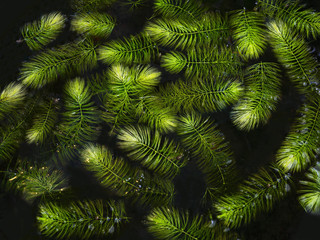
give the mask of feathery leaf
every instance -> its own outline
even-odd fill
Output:
[[[34,88],[40,88],[49,83],[53,82],[62,77],[69,77],[73,74],[70,73],[82,73],[86,71],[94,68],[97,64],[97,58],[95,50],[96,47],[92,41],[88,40],[84,40],[76,43],[63,45],[54,50],[47,50],[42,52],[37,55],[32,57],[29,61],[23,63],[22,67],[20,71],[20,76],[19,80],[23,82],[23,84],[30,86]]]
[[[123,149],[127,152],[129,157],[134,160],[139,161],[143,165],[150,170],[155,172],[163,177],[172,178],[179,173],[181,168],[186,164],[186,158],[183,158],[183,153],[179,148],[178,144],[170,140],[163,136],[157,131],[151,132],[149,128],[140,126],[128,126],[120,130],[118,136],[118,143],[119,147]]]
[[[95,177],[100,181],[101,185],[109,189],[110,189],[118,195],[128,197],[143,204],[152,204],[153,206],[158,205],[168,204],[172,201],[173,193],[173,184],[169,181],[150,176],[144,171],[129,165],[124,159],[115,156],[107,149],[103,146],[95,145],[90,144],[82,151],[82,161],[86,168],[94,173]]]
[[[273,207],[276,201],[278,201],[284,197],[290,189],[290,175],[283,172],[275,166],[261,169],[258,173],[252,176],[242,184],[239,187],[239,191],[231,195],[222,196],[214,205],[218,213],[217,217],[224,222],[225,225],[231,228],[237,228],[252,221],[261,213],[270,211]]]
[[[186,49],[191,49],[197,46],[201,45],[201,46],[209,44],[217,45],[224,40],[230,35],[230,28],[226,19],[225,19],[218,13],[213,14],[206,14],[202,15],[200,20],[195,21],[194,19],[190,20],[178,19],[157,19],[152,22],[148,22],[145,31],[150,35],[153,40],[163,46],[173,47],[175,49],[179,48],[183,50]]]
[[[291,79],[295,84],[298,90],[302,93],[306,93],[313,85],[318,83],[316,75],[316,70],[318,66],[316,59],[311,54],[308,47],[303,39],[296,34],[292,34],[292,31],[282,22],[271,21],[268,24],[270,38],[270,42],[277,57],[279,61],[287,70]]]
[[[292,172],[305,170],[304,169],[316,159],[316,154],[320,153],[319,143],[320,121],[320,98],[317,94],[308,98],[308,102],[307,102],[301,107],[299,111],[299,115],[300,115],[292,127],[289,133],[283,142],[281,146],[276,155],[277,163],[287,171],[292,171]]]
[[[201,112],[212,112],[223,109],[229,105],[235,103],[239,98],[242,94],[243,89],[239,81],[234,81],[225,77],[221,77],[214,80],[206,80],[194,79],[191,81],[187,82],[180,80],[175,83],[169,83],[164,87],[160,86],[160,93],[165,104],[169,107],[173,109],[177,112],[182,111],[191,112],[197,110]]]
[[[142,64],[149,63],[157,58],[158,53],[158,49],[155,43],[151,39],[148,35],[135,35],[137,36],[132,36],[128,38],[125,37],[123,40],[117,39],[119,40],[114,40],[109,42],[105,45],[100,47],[97,51],[99,60],[107,64],[118,63],[122,63],[130,65],[131,64]]]
[[[58,12],[54,12],[49,14],[43,15],[40,20],[25,24],[21,29],[21,33],[23,37],[23,39],[31,50],[38,50],[43,48],[44,46],[53,41],[62,30],[65,25],[66,17]]]
[[[299,190],[299,194],[301,194],[299,197],[299,201],[307,213],[308,212],[319,214],[320,212],[320,163],[318,162],[315,167],[311,167],[307,173],[306,174],[307,180],[301,181],[300,180],[301,185],[301,189]]]
[[[105,236],[113,233],[128,219],[122,202],[95,200],[88,200],[84,201],[71,201],[68,206],[61,206],[55,203],[45,203],[40,206],[40,212],[37,218],[41,231],[43,235],[60,239],[69,239],[74,236],[78,239],[92,239],[93,236]]]
[[[303,9],[305,5],[301,5],[298,0],[289,1],[275,0],[258,0],[258,5],[262,10],[262,12],[268,14],[276,19],[280,19],[288,24],[290,30],[303,35],[308,38],[312,36],[313,38],[317,38],[320,33],[320,13],[312,9]]]
[[[95,36],[103,38],[107,38],[111,33],[113,29],[115,26],[115,21],[110,15],[94,12],[96,13],[92,13],[88,12],[90,13],[79,13],[75,15],[71,21],[71,29],[72,31],[76,31],[77,33],[82,34],[89,36]]]
[[[266,124],[275,108],[276,104],[280,98],[280,77],[279,73],[280,71],[278,65],[275,63],[261,62],[248,67],[246,75],[245,82],[246,87],[244,96],[241,98],[233,108],[231,115],[233,122],[238,128],[248,131],[257,127],[257,126]]]
[[[181,0],[155,0],[154,5],[154,10],[156,14],[159,14],[167,18],[173,18],[196,19],[203,15],[204,14],[206,9],[204,9],[198,1],[191,0],[187,1]]]
[[[24,103],[24,99],[25,99],[27,93],[25,87],[21,84],[15,83],[11,83],[5,87],[2,91],[0,95],[0,120],[6,115],[15,110]]]
[[[112,4],[118,0],[71,0],[71,6],[75,11],[82,12],[92,12],[101,10]]]
[[[264,20],[261,14],[257,12],[249,12],[244,9],[233,12],[231,19],[231,25],[234,29],[233,36],[236,41],[236,45],[242,56],[246,59],[255,59],[262,55],[266,47],[265,31],[264,26]]]
[[[185,76],[188,78],[209,78],[214,75],[221,75],[225,74],[227,75],[231,74],[236,75],[241,71],[240,67],[241,63],[237,55],[233,53],[232,48],[226,48],[216,49],[212,47],[207,46],[208,48],[205,47],[201,48],[196,48],[192,50],[187,51],[185,55],[179,52],[170,52],[166,54],[162,57],[162,62],[161,66],[171,73],[178,73],[184,69],[185,69]]]

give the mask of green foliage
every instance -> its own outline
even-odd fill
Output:
[[[238,228],[244,224],[247,224],[254,220],[259,214],[270,211],[277,201],[281,200],[288,192],[291,188],[289,184],[290,182],[289,174],[286,174],[280,170],[277,166],[272,166],[267,168],[263,168],[256,174],[250,177],[243,183],[239,187],[238,192],[229,195],[223,196],[217,200],[217,202],[213,204],[217,211],[217,217],[224,222],[224,224],[232,228]]]
[[[207,46],[210,50],[206,48],[196,48],[192,50],[187,51],[185,55],[179,52],[170,52],[166,54],[161,58],[162,62],[161,66],[171,73],[178,73],[185,69],[185,76],[188,78],[209,78],[215,75],[227,75],[231,74],[236,75],[241,71],[240,69],[241,63],[237,55],[233,53],[232,48],[222,48],[218,50],[213,47]]]
[[[272,46],[276,56],[281,64],[286,68],[290,78],[294,83],[299,91],[302,93],[306,93],[312,86],[318,82],[316,75],[316,70],[318,66],[317,62],[311,54],[309,49],[305,42],[301,37],[296,34],[293,34],[291,30],[282,22],[272,21],[268,23],[268,27],[270,36],[270,41],[269,41]]]
[[[11,83],[5,87],[2,91],[0,95],[0,120],[7,115],[13,111],[19,108],[23,103],[26,97],[27,93],[27,92],[25,88],[22,84],[12,83]]]
[[[146,5],[146,0],[124,0],[126,1],[122,3],[125,4],[123,5],[130,6],[129,9],[132,11],[144,5],[145,3]]]
[[[8,180],[13,182],[18,187],[16,188],[22,192],[26,200],[32,201],[36,198],[40,197],[44,201],[48,199],[48,198],[53,199],[57,198],[57,194],[62,193],[67,187],[67,180],[61,171],[57,170],[53,170],[47,167],[42,167],[26,165],[18,168],[16,173],[14,173],[15,176]]]
[[[148,35],[140,35],[132,36],[128,38],[125,37],[123,40],[118,39],[109,42],[102,46],[98,50],[98,57],[103,63],[110,64],[116,63],[133,64],[142,64],[149,63],[157,58],[158,53],[158,49],[155,43],[151,39]]]
[[[164,86],[160,86],[160,90],[159,92],[163,100],[167,106],[173,109],[177,112],[180,111],[191,112],[195,111],[206,112],[212,112],[226,108],[227,106],[236,102],[242,94],[243,89],[239,81],[220,76],[222,77],[210,80],[206,80],[194,79],[191,81],[186,82],[181,80],[175,83],[170,83]]]
[[[157,131],[151,131],[149,128],[141,126],[128,126],[119,130],[118,139],[118,143],[119,147],[123,149],[127,152],[129,157],[133,160],[139,161],[141,164],[150,170],[155,172],[161,176],[169,178],[172,178],[178,174],[180,170],[186,163],[187,158],[183,158],[184,153],[180,149],[177,143],[163,136]]]
[[[91,93],[89,87],[85,85],[85,81],[79,78],[73,79],[75,80],[68,81],[65,87],[65,112],[62,114],[63,118],[61,123],[58,127],[57,135],[59,144],[58,146],[58,150],[62,155],[67,154],[67,155],[72,154],[72,150],[85,143],[96,140],[98,136],[97,124],[99,123],[99,115],[97,110],[94,104],[91,100]]]
[[[311,37],[316,38],[320,33],[320,14],[312,9],[304,9],[304,5],[300,4],[298,0],[288,1],[289,0],[284,1],[276,0],[258,0],[258,6],[262,12],[271,16],[276,19],[280,19],[288,24],[290,30],[307,37],[307,38]]]
[[[319,161],[315,167],[311,167],[307,173],[306,174],[307,180],[300,181],[301,187],[299,191],[300,194],[299,199],[300,204],[303,206],[306,211],[306,212],[310,212],[315,214],[319,214],[320,210],[320,166]]]
[[[31,87],[36,88],[41,88],[49,83],[51,83],[57,80],[61,77],[70,77],[72,73],[81,73],[87,70],[93,69],[97,64],[97,58],[95,50],[96,47],[92,41],[88,40],[84,40],[71,44],[66,44],[61,46],[56,49],[52,50],[51,49],[41,52],[33,57],[28,61],[23,63],[20,72],[20,76],[19,80],[24,84]]]
[[[262,15],[258,12],[252,12],[248,11],[244,8],[245,9],[235,11],[231,18],[231,25],[234,29],[233,34],[234,39],[236,40],[236,44],[241,55],[244,59],[255,59],[260,57],[263,53],[266,47],[267,43],[265,37],[264,20]]]
[[[75,201],[71,202],[66,206],[59,205],[55,203],[45,203],[40,206],[40,212],[38,218],[40,230],[45,236],[54,237],[58,239],[68,239],[72,237],[77,237],[77,239],[92,239],[93,236],[104,236],[113,234],[119,228],[122,223],[127,221],[127,218],[123,203],[121,202],[97,200],[87,200],[85,201]]]
[[[123,159],[115,156],[107,149],[103,146],[95,145],[89,145],[82,151],[82,161],[86,168],[94,173],[95,176],[99,181],[101,185],[111,190],[119,196],[129,197],[129,198],[142,204],[149,204],[156,205],[169,204],[172,200],[174,189],[173,185],[170,181],[161,179],[156,177],[152,177],[146,172],[141,169],[132,166]]]
[[[201,16],[201,19],[194,21],[194,19],[190,20],[182,19],[172,19],[174,18],[162,19],[158,18],[152,22],[148,22],[144,30],[150,35],[152,39],[160,45],[165,46],[171,47],[175,49],[179,48],[183,50],[187,49],[191,49],[199,45],[203,46],[211,43],[218,44],[224,41],[230,34],[230,28],[228,23],[226,19],[218,13],[209,13]]]
[[[108,79],[107,82],[108,86],[106,96],[106,102],[104,102],[104,107],[106,110],[103,114],[103,120],[110,124],[112,128],[111,133],[120,125],[132,123],[134,121],[135,111],[135,105],[138,99],[142,96],[153,90],[155,86],[157,86],[160,80],[160,72],[156,69],[150,66],[143,66],[141,65],[132,67],[128,67],[118,64],[116,65],[112,65],[106,74]]]
[[[55,106],[52,99],[51,101],[46,101],[40,104],[39,111],[33,118],[33,123],[31,128],[27,130],[26,136],[28,143],[43,143],[47,139],[49,135],[52,135],[55,124],[57,120],[57,113],[55,110]]]
[[[301,107],[300,106],[299,115],[282,144],[276,155],[277,162],[286,171],[295,172],[304,170],[309,165],[316,159],[316,155],[319,151],[319,143],[318,136],[320,129],[320,98],[318,95],[314,95],[311,97],[309,97],[307,102]]]
[[[202,216],[195,216],[191,218],[188,212],[181,212],[173,208],[166,207],[162,207],[153,209],[151,213],[148,215],[147,220],[148,230],[158,239],[186,240],[205,239],[212,239],[210,235],[210,229],[204,221]]]
[[[66,17],[61,14],[62,13],[57,12],[53,12],[42,16],[40,20],[25,24],[21,29],[21,33],[23,37],[23,39],[31,50],[38,50],[43,48],[44,46],[53,41],[62,30],[65,25]]]
[[[164,132],[164,133],[173,131],[177,125],[177,118],[174,112],[169,108],[165,107],[164,103],[161,98],[152,95],[148,96],[141,97],[139,102],[136,107],[136,116],[138,120],[138,123],[142,123],[147,124],[150,128],[154,128],[160,132]]]
[[[233,108],[231,115],[233,122],[238,128],[248,131],[253,129],[261,125],[265,125],[268,121],[270,117],[272,112],[276,109],[276,104],[280,98],[280,74],[279,76],[280,69],[276,63],[265,62],[261,62],[248,67],[246,74],[245,81],[246,88],[244,96],[241,98]]]
[[[194,159],[196,159],[200,169],[204,174],[207,185],[214,194],[222,194],[229,190],[228,188],[236,182],[232,179],[236,179],[236,172],[234,164],[234,160],[228,144],[224,139],[223,133],[219,131],[213,121],[206,119],[197,114],[193,113],[191,114],[180,117],[177,132],[180,137],[183,144],[190,152]]]
[[[204,9],[198,1],[191,0],[187,1],[179,0],[155,0],[154,3],[154,10],[156,14],[159,14],[167,18],[172,18],[197,19],[202,15],[204,14],[206,9]]]
[[[73,17],[72,21],[71,22],[71,30],[75,31],[80,34],[83,34],[87,36],[94,36],[103,38],[107,38],[111,33],[113,29],[115,26],[115,20],[110,16],[106,14],[98,13],[92,13],[88,12],[90,13],[79,13]]]

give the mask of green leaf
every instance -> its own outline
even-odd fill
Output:
[[[289,184],[290,182],[289,173],[287,175],[276,166],[272,166],[267,168],[262,168],[258,173],[251,176],[243,183],[239,187],[239,191],[231,195],[222,196],[214,205],[217,211],[217,217],[224,222],[225,225],[231,228],[238,228],[245,224],[247,224],[254,220],[260,214],[271,211],[276,202],[283,198],[291,188]]]
[[[282,22],[271,21],[268,24],[270,39],[269,41],[275,53],[277,58],[282,65],[287,69],[290,79],[293,81],[297,88],[301,93],[307,93],[313,85],[318,83],[316,74],[316,70],[318,66],[316,59],[312,56],[310,51],[307,45],[304,40],[299,36],[297,34],[293,34],[291,30]]]
[[[135,110],[136,111],[136,115],[138,119],[138,123],[145,123],[151,128],[155,129],[161,132],[165,133],[173,131],[177,125],[177,118],[174,112],[169,108],[165,106],[161,98],[156,96],[151,95],[147,95],[140,98]]]
[[[171,73],[178,73],[184,69],[186,78],[209,78],[215,75],[237,75],[241,71],[240,66],[242,65],[237,55],[233,53],[232,48],[222,48],[218,50],[217,48],[207,46],[207,48],[196,48],[192,50],[187,51],[185,55],[179,52],[170,52],[164,55],[161,60],[162,60],[161,66],[165,69]]]
[[[242,95],[243,89],[240,82],[222,76],[211,80],[205,79],[207,80],[195,79],[187,82],[180,80],[175,83],[170,83],[164,86],[160,86],[160,93],[165,104],[177,112],[191,112],[195,111],[206,112],[213,112],[224,109],[229,105],[235,103],[240,97]]]
[[[24,84],[36,88],[40,88],[63,77],[70,77],[73,75],[83,73],[96,67],[97,65],[97,58],[95,50],[96,47],[91,40],[83,40],[78,42],[63,45],[53,50],[50,49],[42,52],[30,58],[30,60],[22,64],[22,68],[20,70],[20,75],[19,79]]]
[[[62,114],[63,118],[61,123],[58,127],[57,135],[59,144],[58,149],[62,154],[66,153],[67,154],[77,148],[81,145],[89,141],[93,141],[97,139],[99,132],[97,128],[97,124],[99,123],[99,115],[97,110],[94,104],[91,100],[91,94],[88,86],[85,86],[85,81],[79,78],[75,79],[67,82],[65,89],[65,112]]]
[[[262,12],[271,16],[276,19],[280,19],[286,23],[290,27],[290,31],[292,31],[298,34],[303,36],[317,38],[320,33],[320,13],[312,9],[304,9],[304,5],[301,5],[298,0],[289,1],[271,0],[258,0],[258,7],[261,8]]]
[[[24,164],[27,165],[22,167],[17,168],[16,172],[14,177],[9,180],[14,182],[18,189],[22,191],[26,200],[31,201],[38,197],[39,197],[44,201],[48,200],[48,198],[57,199],[57,195],[63,192],[68,186],[67,180],[61,171],[48,168],[49,167],[29,166],[28,164]]]
[[[128,220],[124,207],[122,202],[95,200],[87,200],[85,201],[72,201],[66,206],[61,206],[56,203],[45,203],[40,206],[40,211],[37,219],[39,223],[39,227],[42,234],[49,237],[54,237],[58,239],[69,239],[74,236],[78,239],[91,239],[95,236],[104,237],[107,235],[112,235],[122,224]]]
[[[22,84],[15,83],[11,83],[5,87],[2,91],[0,95],[0,120],[5,116],[9,114],[13,111],[18,109],[24,102],[27,92],[25,88]]]
[[[310,212],[315,214],[319,214],[320,212],[320,163],[318,162],[315,167],[311,167],[309,170],[306,174],[307,180],[300,181],[301,187],[302,188],[298,191],[300,195],[299,197],[299,201],[301,205],[302,205],[306,212]]]
[[[133,160],[138,161],[144,166],[150,170],[153,171],[161,176],[168,178],[172,178],[178,174],[180,170],[186,163],[187,158],[183,158],[183,154],[178,145],[178,144],[161,135],[158,131],[151,132],[149,128],[140,126],[127,126],[119,131],[118,138],[118,146],[122,149],[128,152],[128,156]]]
[[[53,41],[58,35],[62,30],[65,25],[66,17],[61,14],[62,13],[57,12],[53,12],[42,16],[40,20],[25,24],[21,29],[21,33],[23,37],[23,39],[31,50],[37,50],[41,49],[46,45]]]
[[[36,114],[33,118],[33,122],[32,127],[28,130],[27,131],[26,136],[28,143],[38,143],[38,142],[42,143],[47,139],[50,134],[52,134],[57,120],[57,114],[54,108],[56,108],[55,107],[52,100],[44,102],[40,105],[40,110],[38,114]]]
[[[263,17],[260,13],[256,12],[252,12],[248,11],[247,12],[245,8],[241,10],[234,11],[231,20],[231,25],[234,29],[233,36],[236,41],[236,45],[242,56],[246,59],[256,59],[260,57],[263,53],[266,47],[267,43],[265,37],[264,21]]]
[[[156,177],[152,177],[146,172],[129,164],[122,158],[114,156],[105,146],[89,144],[82,152],[82,162],[87,169],[93,172],[95,177],[97,178],[101,185],[111,190],[119,196],[129,197],[132,201],[137,201],[142,204],[150,204],[154,206],[172,203],[171,202],[173,197],[174,187],[171,181],[161,179]]]
[[[196,215],[190,218],[190,214],[186,211],[179,211],[171,207],[161,207],[153,209],[151,213],[147,217],[147,221],[148,231],[152,233],[157,239],[187,240],[208,239],[212,239],[210,233],[209,229],[207,225],[204,221],[202,216]]]
[[[183,144],[197,162],[200,169],[204,174],[207,185],[211,189],[214,194],[221,194],[226,192],[235,182],[236,176],[236,172],[234,164],[234,160],[228,144],[224,139],[223,133],[219,131],[213,121],[207,118],[207,119],[202,118],[199,114],[193,113],[180,117],[177,132],[180,137]]]
[[[94,12],[96,13],[92,13],[88,12],[90,13],[79,13],[75,15],[71,21],[71,30],[76,32],[80,34],[83,34],[87,36],[94,36],[103,38],[107,38],[111,33],[113,30],[115,26],[115,21],[110,15]]]
[[[197,19],[205,13],[206,9],[202,6],[201,7],[201,2],[196,1],[192,0],[187,1],[181,0],[155,0],[154,3],[154,10],[156,14],[159,14],[167,18]]]
[[[280,75],[280,69],[276,63],[261,62],[248,67],[245,79],[245,83],[246,87],[244,96],[237,103],[233,108],[231,115],[233,122],[239,129],[249,131],[261,125],[265,125],[271,116],[272,111],[276,110],[276,105],[280,97],[280,86],[281,82]]]
[[[122,63],[130,65],[131,64],[142,64],[149,63],[157,58],[158,54],[158,49],[155,43],[151,39],[148,35],[138,35],[134,36],[130,36],[129,38],[124,37],[123,40],[118,39],[109,42],[103,46],[102,46],[97,50],[98,54],[98,58],[104,63],[109,64],[118,63]]]
[[[318,137],[320,130],[320,98],[317,94],[309,97],[307,102],[299,109],[299,116],[296,121],[291,128],[289,133],[283,142],[281,146],[276,155],[277,163],[287,171],[294,172],[302,171],[316,159],[316,155],[320,152],[319,146],[319,142]]]
[[[163,46],[173,47],[175,49],[179,48],[183,50],[186,49],[191,49],[197,46],[201,46],[211,44],[216,45],[225,40],[230,34],[230,28],[227,21],[218,13],[211,13],[202,15],[200,20],[195,21],[194,19],[190,20],[167,18],[169,19],[157,19],[152,22],[148,22],[144,30],[150,35],[153,40]]]

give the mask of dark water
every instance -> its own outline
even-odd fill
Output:
[[[295,116],[296,110],[300,103],[300,99],[290,84],[285,80],[283,84],[283,96],[277,110],[273,115],[268,125],[246,134],[237,130],[230,122],[228,109],[213,115],[226,137],[230,142],[238,164],[243,167],[244,174],[254,172],[261,166],[273,160],[274,155],[286,135]],[[60,11],[65,14],[70,15],[72,11],[67,0],[45,0],[5,1],[1,0],[0,5],[1,12],[7,14],[0,14],[1,18],[0,39],[1,44],[0,55],[0,87],[17,79],[21,62],[27,60],[33,53],[24,45],[15,43],[20,37],[19,28],[25,23],[38,19],[41,15],[54,11]],[[296,200],[296,196],[290,196],[287,200],[276,205],[274,211],[261,216],[245,229],[245,239],[252,240],[256,239],[263,240],[309,240],[319,239],[313,236],[317,234],[320,223],[319,217],[312,216],[304,213]],[[40,238],[34,225],[35,216],[33,214],[32,207],[22,200],[11,195],[4,195],[0,199],[0,240],[46,239]],[[201,173],[190,163],[175,180],[177,194],[175,202],[176,206],[197,211],[199,207],[199,201],[204,189]],[[125,35],[134,34],[142,29],[144,20],[151,12],[144,11],[138,12],[133,16],[121,9],[117,9],[118,13],[117,18],[118,24],[111,38],[115,38]],[[149,240],[153,239],[140,222],[135,222],[126,226],[122,234],[116,239],[134,239]],[[209,6],[220,6],[225,10],[240,8],[245,5],[249,8],[253,5],[254,1],[220,1],[205,1]],[[89,178],[83,178],[81,171],[73,175],[73,183],[80,189],[86,190],[91,187]],[[54,44],[66,43],[73,37],[66,32]],[[308,5],[320,10],[320,2],[314,1],[307,1]],[[319,46],[318,42],[313,42],[314,45]],[[129,20],[134,17],[135,21]]]

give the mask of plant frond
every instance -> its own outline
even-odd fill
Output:
[[[177,118],[174,112],[169,108],[164,106],[162,99],[160,97],[148,95],[140,98],[138,103],[136,107],[136,115],[138,119],[138,123],[143,123],[147,124],[150,128],[155,129],[161,132],[165,133],[173,131],[177,125]]]
[[[161,179],[149,176],[145,171],[131,166],[124,159],[115,156],[107,149],[103,146],[89,144],[82,152],[82,162],[86,168],[94,173],[94,175],[102,185],[116,193],[117,195],[127,197],[142,204],[150,204],[154,206],[172,203],[171,202],[173,197],[174,187],[171,181]]]
[[[156,14],[159,14],[167,18],[180,18],[189,19],[197,19],[205,13],[206,9],[200,5],[202,4],[197,1],[191,0],[187,1],[179,0],[156,0],[154,3],[154,10]]]
[[[236,173],[233,157],[228,144],[224,139],[223,133],[219,131],[213,121],[207,118],[207,119],[202,118],[200,114],[192,113],[193,114],[188,114],[179,118],[179,123],[177,128],[177,132],[180,137],[183,144],[186,148],[197,161],[198,166],[203,173],[208,187],[216,194],[222,194],[229,190],[230,186],[235,185]]]
[[[149,63],[154,60],[158,57],[158,48],[148,35],[144,35],[140,35],[132,36],[121,39],[114,40],[107,43],[106,45],[102,46],[97,50],[98,54],[98,59],[107,64],[120,63],[129,64],[127,65],[136,64],[144,64]]]
[[[191,218],[189,212],[185,211],[180,211],[174,208],[170,207],[160,207],[152,210],[150,214],[147,217],[147,223],[148,231],[158,239],[186,240],[207,239],[213,239],[208,228],[206,223],[203,219],[203,216],[196,215]]]
[[[0,120],[6,115],[15,110],[19,108],[24,102],[27,92],[25,88],[22,84],[15,83],[11,83],[5,87],[0,94]]]
[[[110,16],[106,14],[100,13],[94,12],[96,13],[87,12],[89,13],[79,13],[75,15],[71,21],[71,30],[76,32],[80,34],[83,34],[87,36],[91,36],[100,37],[105,39],[110,35],[114,28],[116,23],[114,19]]]
[[[201,112],[214,112],[223,109],[229,105],[234,103],[241,97],[243,90],[240,82],[221,76],[220,78],[216,77],[215,80],[211,79],[201,80],[203,79],[194,79],[191,81],[187,82],[180,80],[175,83],[170,83],[164,86],[160,86],[160,93],[165,104],[169,107],[173,109],[177,112],[185,111],[186,112],[191,112],[197,110]]]
[[[315,167],[311,167],[306,174],[307,180],[300,181],[301,187],[301,189],[297,192],[300,194],[299,199],[300,204],[302,205],[306,212],[310,212],[315,214],[319,214],[320,212],[320,163],[318,162]]]
[[[183,50],[187,49],[191,49],[197,46],[201,46],[210,44],[217,45],[224,41],[230,34],[230,29],[229,24],[225,18],[218,13],[212,14],[204,14],[200,20],[195,21],[194,19],[192,20],[174,19],[170,18],[166,19],[157,19],[152,22],[148,22],[144,30],[150,35],[152,39],[160,45],[165,46],[171,47],[175,49],[179,48]]]
[[[92,40],[81,40],[83,41],[76,42],[72,44],[66,44],[61,46],[56,49],[52,50],[50,49],[42,52],[34,56],[28,61],[23,63],[20,71],[20,75],[19,80],[24,84],[31,87],[36,88],[41,88],[47,84],[53,82],[62,77],[70,77],[76,73],[80,74],[97,66],[97,58],[95,49],[96,47]]]
[[[128,152],[128,156],[133,160],[138,161],[144,166],[150,170],[153,171],[163,177],[172,178],[178,174],[180,170],[186,163],[187,158],[183,158],[183,153],[180,149],[177,143],[174,142],[161,135],[158,131],[150,131],[150,129],[146,127],[140,126],[128,126],[119,130],[118,139],[118,146],[122,149]]]
[[[261,62],[248,67],[245,79],[246,88],[244,96],[241,98],[233,108],[231,115],[233,122],[239,129],[248,131],[257,127],[260,125],[265,125],[271,116],[272,111],[274,111],[277,103],[280,98],[280,86],[281,82],[280,75],[280,69],[276,63]]]
[[[55,203],[47,203],[40,205],[40,211],[37,219],[39,223],[40,230],[43,235],[51,237],[55,237],[58,239],[69,239],[74,236],[78,239],[92,239],[92,237],[97,236],[101,237],[113,234],[123,223],[128,221],[123,202],[95,200],[87,200],[85,201],[72,201],[66,206],[61,206]]]
[[[46,45],[54,40],[62,30],[65,25],[66,17],[61,14],[62,13],[57,12],[53,12],[42,16],[40,20],[25,24],[21,29],[21,33],[23,37],[23,39],[31,50],[37,50],[41,49]]]
[[[47,138],[53,131],[55,124],[57,120],[57,113],[54,108],[56,108],[55,107],[52,100],[44,102],[40,106],[40,111],[33,118],[33,123],[31,128],[26,132],[26,136],[28,143],[39,143],[37,142],[43,143]]]
[[[247,11],[244,9],[233,12],[231,19],[231,25],[234,29],[232,35],[236,41],[236,45],[241,54],[246,60],[251,59],[256,59],[260,57],[263,53],[266,47],[267,43],[265,37],[264,20],[262,15],[258,12]]]
[[[295,172],[302,171],[316,159],[316,156],[319,152],[319,142],[318,137],[320,130],[320,98],[317,94],[313,96],[309,97],[307,102],[299,109],[299,116],[296,121],[291,128],[289,133],[283,142],[281,146],[276,155],[276,159],[278,164],[286,171]]]
[[[208,46],[208,48],[196,48],[193,50],[187,51],[185,56],[183,53],[175,52],[170,52],[166,54],[161,58],[162,62],[161,66],[165,69],[171,73],[178,73],[184,69],[185,69],[185,76],[188,78],[209,78],[214,75],[224,75],[222,74],[231,75],[237,75],[241,71],[240,67],[242,64],[238,58],[237,54],[234,54],[231,48],[225,48],[217,49]]]
[[[111,5],[118,0],[71,0],[71,8],[78,12],[93,12],[101,10]]]
[[[12,181],[23,194],[25,199],[29,201],[33,201],[34,199],[40,197],[42,201],[48,199],[46,198],[56,199],[58,195],[64,191],[68,186],[67,180],[61,171],[51,169],[47,167],[31,166],[27,165],[22,167],[18,167],[16,171],[15,176],[8,180]]]
[[[269,0],[258,0],[258,7],[265,13],[277,19],[280,19],[288,24],[291,30],[307,37],[307,38],[311,37],[316,38],[320,35],[320,13],[312,9],[304,9],[304,5],[300,4],[300,1],[296,0],[291,1]]]
[[[244,183],[239,186],[239,191],[231,195],[222,196],[214,205],[218,213],[217,217],[224,222],[225,225],[231,228],[237,228],[252,221],[261,213],[270,211],[276,202],[283,198],[291,188],[290,185],[290,175],[283,172],[276,166],[272,166],[267,168],[262,168],[258,173],[251,176]]]
[[[316,75],[317,70],[318,66],[317,61],[312,55],[307,45],[304,40],[297,35],[292,33],[292,31],[282,22],[271,21],[268,24],[269,33],[270,37],[270,43],[280,63],[288,70],[289,76],[296,86],[301,93],[305,93],[313,87],[313,85],[318,83]]]
[[[127,67],[120,64],[112,65],[112,66],[107,73],[108,79],[108,86],[106,97],[106,101],[104,104],[105,111],[102,116],[103,120],[112,126],[111,132],[120,125],[125,124],[132,123],[135,117],[135,111],[134,107],[138,98],[153,90],[155,86],[157,86],[160,81],[160,72],[156,69],[150,66],[144,66],[140,65],[131,67]]]
[[[100,119],[98,112],[94,104],[91,100],[91,93],[88,86],[85,86],[85,81],[79,78],[75,79],[67,82],[65,89],[65,112],[62,114],[63,118],[61,123],[58,127],[57,134],[59,144],[58,149],[62,154],[71,152],[80,145],[81,145],[89,141],[94,141],[98,136],[99,130],[98,132],[97,125]]]

